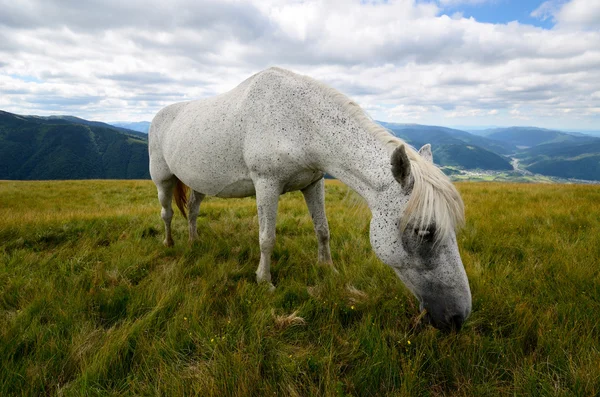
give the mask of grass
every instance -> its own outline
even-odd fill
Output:
[[[458,183],[467,208],[467,224],[457,237],[473,294],[473,313],[460,333],[446,335],[418,321],[418,304],[389,268],[376,259],[368,243],[369,210],[343,184],[327,182],[327,207],[332,235],[331,248],[338,274],[316,264],[317,244],[302,196],[298,192],[281,197],[273,269],[275,293],[253,281],[259,255],[256,209],[253,199],[225,200],[210,198],[203,203],[198,224],[201,241],[192,247],[187,244],[187,228],[181,216],[174,219],[175,248],[162,247],[163,233],[155,189],[150,181],[71,181],[65,182],[0,182],[0,395],[196,395],[207,396],[284,395],[368,396],[383,395],[565,395],[600,395],[600,190],[598,186]]]

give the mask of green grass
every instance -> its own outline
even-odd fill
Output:
[[[351,191],[336,182],[327,183],[327,206],[332,236],[332,255],[339,275],[316,263],[317,243],[302,197],[298,192],[281,197],[273,268],[274,294],[253,280],[259,256],[256,208],[252,198],[235,200],[208,199],[203,203],[198,224],[201,241],[192,247],[187,244],[187,227],[180,215],[174,219],[175,248],[162,247],[163,234],[155,188],[150,181],[81,181],[73,182],[0,182],[0,395],[194,395],[207,396],[278,395],[376,396],[383,395],[564,395],[591,396],[600,394],[600,186],[458,183],[467,209],[467,224],[457,237],[473,294],[473,313],[460,333],[446,335],[418,322],[418,304],[389,268],[376,259],[368,243],[369,212]]]

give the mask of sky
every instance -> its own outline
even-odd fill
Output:
[[[0,0],[0,109],[19,114],[51,115],[66,114],[98,121],[150,121],[159,109],[172,103],[209,97],[228,91],[253,74],[274,65],[311,76],[339,90],[360,104],[374,119],[392,122],[466,127],[523,125],[572,130],[600,130],[600,0],[591,0],[269,0]]]

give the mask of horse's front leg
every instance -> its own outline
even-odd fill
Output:
[[[275,245],[276,225],[276,221],[279,196],[281,192],[281,187],[279,183],[275,181],[267,179],[259,179],[254,181],[255,187],[259,226],[259,239],[261,255],[259,265],[256,271],[257,279],[258,283],[264,282],[269,283],[271,290],[275,288],[271,282],[271,275],[270,271],[271,257]]]
[[[329,228],[325,210],[325,202],[324,179],[322,178],[309,186],[302,190],[306,203],[313,221],[315,233],[316,233],[318,242],[318,257],[320,262],[325,263],[332,264],[332,261],[329,242],[330,238]]]

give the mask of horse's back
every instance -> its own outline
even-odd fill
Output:
[[[283,178],[298,180],[290,188],[301,188],[307,179],[313,180],[318,173],[305,172],[306,160],[307,130],[301,124],[302,117],[298,113],[300,98],[295,96],[306,83],[297,75],[275,67],[254,75],[232,90],[212,98],[172,105],[160,111],[153,121],[150,133],[151,158],[154,150],[163,159],[173,174],[185,183],[196,190],[209,195],[242,196],[254,194],[251,174],[279,175]]]

